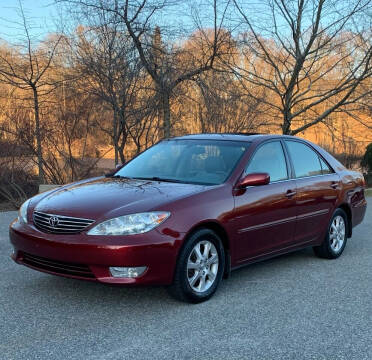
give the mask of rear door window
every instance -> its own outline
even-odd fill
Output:
[[[313,176],[322,175],[322,168],[320,160],[318,154],[307,145],[297,141],[286,140],[286,144],[293,164],[296,178],[299,178]]]

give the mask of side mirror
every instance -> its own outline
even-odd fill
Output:
[[[249,186],[253,186],[266,185],[270,183],[270,177],[268,173],[252,173],[245,176],[239,180],[236,186],[236,188],[240,189],[244,189]]]
[[[117,170],[119,170],[122,166],[123,168],[123,164],[119,163],[115,166],[116,171]]]

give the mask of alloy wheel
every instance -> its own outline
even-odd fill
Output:
[[[342,216],[338,215],[339,216],[335,216],[332,222],[329,232],[329,236],[330,246],[332,250],[336,253],[340,251],[341,250],[345,241],[345,239],[346,227],[345,222]]]
[[[188,258],[187,267],[187,279],[192,290],[198,293],[202,293],[208,290],[212,286],[216,279],[219,265],[219,256],[216,248],[214,244],[207,240],[201,240],[193,248]]]

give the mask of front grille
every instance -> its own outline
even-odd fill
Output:
[[[27,253],[23,253],[22,256],[22,260],[21,260],[24,264],[29,265],[41,271],[48,271],[59,274],[69,276],[73,276],[85,278],[95,278],[94,274],[91,271],[88,266],[81,264],[71,263],[53,260],[33,255]]]
[[[40,230],[44,232],[58,234],[75,234],[80,232],[90,225],[94,222],[94,220],[88,219],[70,217],[45,213],[37,211],[34,211],[33,216],[34,225]]]

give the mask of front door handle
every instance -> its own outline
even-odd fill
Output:
[[[338,182],[333,181],[330,186],[334,189],[337,189],[338,187]]]
[[[294,196],[294,194],[295,196],[297,192],[293,190],[287,190],[286,195],[286,197],[290,198]]]

